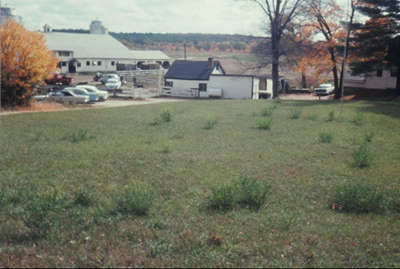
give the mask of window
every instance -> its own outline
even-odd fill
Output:
[[[79,61],[77,64],[77,67],[81,67],[81,63]]]
[[[96,66],[94,65],[97,65],[97,63],[98,62],[94,61],[93,60],[92,65]]]
[[[199,91],[203,91],[203,92],[207,91],[207,84],[205,83],[199,83]]]
[[[70,52],[60,51],[59,54],[60,57],[66,57],[70,56]]]
[[[377,77],[382,77],[383,73],[383,70],[379,69],[381,70],[377,70]]]
[[[86,66],[90,66],[90,61],[86,61]]]
[[[61,65],[65,67],[66,65],[67,67],[67,63],[65,62],[61,62]]]
[[[173,87],[173,82],[171,81],[166,81],[165,86],[169,87]]]
[[[97,62],[98,66],[101,66],[103,64],[101,63],[103,62],[99,61]]]
[[[111,61],[111,66],[114,66],[115,64],[115,62],[113,61]]]

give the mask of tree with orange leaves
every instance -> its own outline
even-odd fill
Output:
[[[21,24],[9,19],[0,27],[1,41],[1,102],[2,106],[9,106],[13,107],[17,106],[28,105],[33,94],[33,90],[36,85],[42,84],[45,79],[51,76],[57,69],[57,64],[59,60],[51,50],[46,46],[44,37],[40,32],[26,30]]]

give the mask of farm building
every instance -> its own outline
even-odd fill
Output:
[[[226,74],[219,61],[214,61],[211,57],[206,61],[192,61],[176,60],[165,75],[164,87],[160,88],[160,94],[164,95],[188,97],[199,97],[203,98],[212,97],[217,97],[227,99],[253,99],[268,98],[272,97],[272,79],[267,76],[235,75]]]
[[[359,76],[353,76],[348,72],[345,73],[344,80],[344,87],[348,89],[377,89],[381,90],[390,89],[396,89],[396,73],[382,70],[379,70],[370,76],[361,75]]]
[[[127,62],[133,70],[139,65],[159,62],[162,66],[169,67],[170,58],[160,51],[131,51],[124,45],[108,34],[108,31],[100,20],[94,20],[90,26],[90,34],[82,33],[75,33],[53,32],[50,26],[46,24],[43,33],[45,37],[47,46],[56,53],[60,60],[59,65],[61,69],[61,73],[90,72],[116,72],[119,68],[125,71]]]

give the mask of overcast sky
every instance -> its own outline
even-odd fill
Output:
[[[92,20],[101,19],[110,32],[169,33],[210,33],[256,35],[263,35],[262,29],[264,17],[260,7],[253,5],[245,4],[245,1],[235,0],[0,0],[3,7],[8,6],[16,9],[17,14],[23,17],[23,24],[30,30],[42,30],[46,22],[54,29],[70,28],[75,29],[88,29]],[[346,6],[347,0],[337,0]]]

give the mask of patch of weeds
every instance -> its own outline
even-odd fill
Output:
[[[160,117],[163,122],[168,122],[172,121],[172,111],[170,109],[166,109],[164,110],[160,113]]]
[[[243,205],[246,207],[250,207],[258,210],[265,201],[267,195],[270,191],[271,185],[258,180],[257,178],[241,178],[237,181],[233,183],[237,189],[238,194],[238,203]]]
[[[234,180],[229,184],[218,187],[213,187],[211,195],[209,198],[209,208],[215,210],[220,210],[224,211],[234,209],[232,208],[239,207],[250,208],[258,210],[264,203],[267,195],[270,191],[271,187],[270,184],[262,182],[255,178],[241,178],[238,180]]]
[[[164,145],[162,149],[161,148],[160,153],[167,154],[171,152],[170,146],[168,145]]]
[[[217,120],[215,119],[208,119],[204,122],[204,126],[203,128],[207,130],[209,130],[213,128],[217,123]]]
[[[358,111],[354,117],[353,117],[352,121],[355,125],[359,125],[358,126],[362,124],[363,120],[363,113],[359,112]]]
[[[272,122],[272,118],[264,118],[260,120],[259,120],[257,124],[258,129],[263,130],[270,130]]]
[[[161,219],[153,219],[148,221],[148,226],[153,229],[164,229],[166,226]]]
[[[317,121],[319,116],[317,115],[319,114],[312,114],[308,116],[307,119],[314,121]]]
[[[161,118],[162,117],[157,116],[153,118],[149,123],[151,126],[155,126],[161,124],[163,122]]]
[[[273,99],[273,103],[276,104],[281,104],[281,99],[278,97],[277,97]]]
[[[400,213],[400,190],[394,190],[390,192],[389,197],[389,203],[388,201],[389,209],[392,211],[398,213]]]
[[[85,207],[93,205],[95,201],[95,195],[90,189],[85,187],[81,187],[73,191],[73,204],[76,205],[84,206]]]
[[[337,186],[334,191],[333,203],[334,203],[342,210],[346,212],[353,213],[366,213],[373,212],[378,213],[382,211],[384,207],[384,193],[375,186],[370,185],[366,183],[361,183],[346,183],[341,186]]]
[[[372,140],[374,136],[374,132],[372,131],[365,131],[364,133],[364,137],[363,137],[365,141],[369,143],[373,141]]]
[[[328,118],[327,121],[333,121],[335,118],[335,112],[334,111],[330,111],[328,114]]]
[[[209,198],[209,208],[215,210],[222,210],[220,211],[231,210],[235,206],[236,202],[236,194],[234,191],[234,186],[230,185],[223,185],[225,186],[216,187],[212,187],[211,191],[212,191],[211,195]]]
[[[261,113],[262,116],[272,116],[273,112],[274,109],[271,107],[267,107],[269,108],[264,108]]]
[[[152,191],[146,186],[142,182],[132,181],[131,185],[126,185],[122,191],[118,195],[116,199],[116,211],[124,215],[135,215],[140,216],[147,215],[153,203],[155,197]]]
[[[296,218],[295,213],[289,214],[288,214],[285,212],[281,212],[279,216],[279,223],[278,225],[280,230],[283,231],[289,231],[291,227],[295,226],[296,222]]]
[[[171,244],[167,244],[163,242],[158,242],[160,241],[156,240],[150,245],[150,253],[153,258],[157,257],[155,256],[163,255],[167,254],[171,249]]]
[[[301,110],[297,109],[292,109],[290,110],[291,114],[290,118],[293,119],[299,119],[301,114]]]
[[[319,134],[319,138],[320,142],[325,143],[329,143],[333,140],[334,136],[332,132],[320,132]]]
[[[50,190],[35,193],[31,200],[23,206],[23,210],[19,213],[22,220],[25,225],[33,234],[41,237],[45,237],[48,233],[51,228],[57,227],[60,220],[61,213],[64,209],[66,205],[66,201],[63,195],[56,189],[50,189]]]
[[[359,142],[356,148],[353,152],[353,158],[354,160],[353,165],[356,167],[361,168],[359,169],[370,167],[371,164],[374,157],[370,151],[369,149],[368,142],[364,139],[360,142]]]
[[[66,136],[66,140],[72,143],[76,143],[92,139],[93,139],[97,137],[94,135],[88,135],[88,130],[86,129],[78,129],[77,131],[73,133],[68,136]]]

